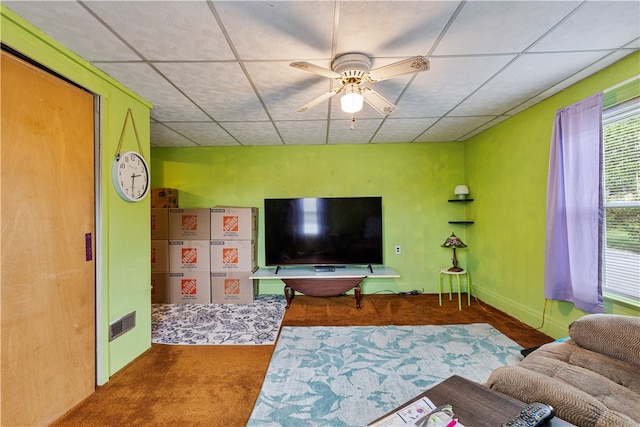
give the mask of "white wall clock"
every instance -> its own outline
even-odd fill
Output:
[[[112,167],[112,177],[114,186],[120,197],[129,202],[136,202],[142,200],[148,192],[150,185],[149,167],[142,155],[134,151],[128,151],[117,155]]]
[[[149,168],[142,153],[142,148],[130,107],[127,112],[115,158],[112,168],[112,180],[116,191],[121,198],[128,202],[137,202],[143,200],[150,188],[150,177]],[[133,151],[120,152],[123,142],[127,123],[130,115],[138,146],[139,152]]]

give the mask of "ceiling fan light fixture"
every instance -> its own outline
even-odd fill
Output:
[[[340,101],[342,110],[347,113],[355,113],[361,111],[363,107],[363,98],[360,94],[358,90],[357,85],[351,83],[346,89],[346,94],[341,97]]]

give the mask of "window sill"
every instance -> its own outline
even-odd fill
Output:
[[[640,301],[610,293],[604,292],[604,297],[605,301],[613,302],[619,304],[635,309],[640,309]]]

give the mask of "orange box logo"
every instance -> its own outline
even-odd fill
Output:
[[[224,294],[227,295],[236,295],[240,294],[240,280],[238,279],[225,279],[224,282]]]
[[[239,261],[239,252],[238,248],[223,248],[222,252],[223,258],[223,264],[237,264]]]
[[[185,231],[190,231],[188,230],[197,231],[198,229],[198,219],[197,215],[182,215],[182,230]]]
[[[197,248],[182,248],[181,253],[182,251],[182,264],[195,264],[198,262],[197,255]]]
[[[238,216],[223,216],[223,230],[226,232],[237,232],[239,229],[239,220]]]
[[[184,295],[196,295],[197,293],[197,280],[195,279],[185,279],[181,280],[181,294]]]
[[[151,248],[151,263],[154,264],[156,263],[156,248]]]

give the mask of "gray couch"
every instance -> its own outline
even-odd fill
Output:
[[[555,408],[557,417],[581,427],[621,427],[640,426],[640,317],[602,314],[585,315],[569,325],[569,339],[544,345],[528,355],[517,365],[498,368],[490,376],[486,385],[493,389],[528,403],[535,401],[548,403]]]

